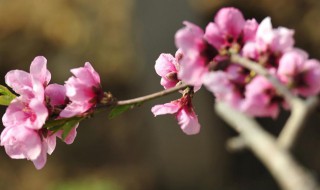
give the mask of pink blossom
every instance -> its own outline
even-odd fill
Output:
[[[246,21],[243,27],[243,42],[248,43],[246,42],[254,41],[256,36],[256,32],[258,28],[259,25],[255,19],[250,19],[252,20],[246,20]]]
[[[241,51],[242,56],[248,58],[250,58],[254,60],[258,60],[260,56],[260,52],[261,53],[259,49],[259,45],[255,42],[247,42],[243,47]]]
[[[246,86],[245,91],[245,98],[241,105],[241,110],[248,114],[252,116],[265,117],[271,116],[271,117],[275,118],[278,116],[279,112],[279,107],[278,105],[281,100],[276,94],[275,90],[271,84],[267,79],[262,76],[257,76]]]
[[[86,62],[84,67],[73,69],[70,71],[75,75],[68,79],[65,83],[66,91],[67,96],[71,102],[67,106],[60,114],[60,116],[66,118],[71,117],[82,114],[89,110],[97,104],[101,99],[103,95],[103,92],[100,85],[100,78],[97,72],[93,68],[89,62]]]
[[[166,114],[175,114],[175,115],[182,130],[182,131],[188,135],[193,135],[199,133],[200,129],[200,125],[198,121],[198,119],[195,113],[191,104],[191,101],[189,96],[185,96],[180,99],[172,102],[161,105],[157,105],[153,107],[152,108],[151,110],[155,116]]]
[[[15,92],[24,97],[28,99],[34,98],[35,97],[41,101],[45,100],[44,99],[44,86],[46,86],[49,82],[51,78],[51,75],[46,66],[47,62],[47,60],[42,56],[37,56],[32,62],[30,66],[30,73],[24,72],[26,71],[17,70],[13,70],[8,72],[5,77],[5,81],[8,86],[12,88]]]
[[[199,27],[189,22],[184,22],[185,27],[176,32],[175,39],[176,46],[181,50],[183,56],[180,62],[180,68],[178,74],[178,78],[188,84],[195,86],[202,86],[202,78],[204,74],[208,72],[209,68],[208,69],[208,64],[214,57],[217,54],[213,47],[208,44],[203,38],[204,34],[203,30]]]
[[[294,31],[286,28],[285,27],[281,27],[274,29],[272,27],[271,21],[270,17],[266,17],[260,24],[257,30],[256,38],[256,42],[257,42],[261,51],[267,51],[267,49],[271,50],[273,52],[283,52],[288,50],[292,48],[294,44],[294,38],[293,40]]]
[[[31,76],[32,76],[36,79],[40,81],[44,86],[47,86],[49,83],[51,79],[51,74],[47,69],[47,60],[45,57],[41,56],[36,56],[38,57],[35,57],[30,66],[30,72]]]
[[[160,82],[162,86],[166,89],[174,87],[179,81],[177,75],[179,64],[175,58],[170,54],[161,54],[157,60],[156,59],[155,69],[157,74],[162,77]]]
[[[6,110],[5,114],[4,114],[2,119],[4,127],[23,127],[38,130],[36,129],[41,129],[45,122],[48,116],[48,111],[46,107],[43,102],[38,100],[39,99],[34,98],[30,100],[25,100],[21,98],[23,97],[19,97],[15,99],[11,102],[11,103]]]
[[[40,137],[37,132],[37,131],[27,128],[23,127],[6,127],[1,134],[1,146],[5,146],[6,153],[12,158],[17,159],[21,159],[26,158],[30,160],[35,160],[40,155],[42,146]]]
[[[40,133],[42,132],[31,129],[19,126],[20,127],[6,127],[1,134],[1,146],[4,146],[7,154],[14,159],[26,159],[32,161],[37,169],[43,168],[46,162],[47,157],[47,153],[51,154],[55,148],[56,143],[56,139],[55,135],[49,135],[45,137]]]
[[[305,97],[318,94],[320,91],[320,86],[318,83],[320,80],[320,65],[319,61],[314,59],[308,60],[308,55],[305,51],[298,49],[294,49],[285,53],[281,58],[279,62],[279,67],[277,73],[282,81],[287,84],[291,86],[295,92]]]
[[[206,26],[205,38],[208,42],[218,50],[231,45],[230,43],[236,42],[241,34],[243,29],[246,22],[241,12],[237,9],[232,7],[227,7],[229,8],[223,8],[219,10],[214,19],[214,22],[209,23],[207,27]],[[252,23],[248,23],[248,28],[249,30],[249,24],[251,24]]]
[[[206,75],[203,80],[205,87],[215,95],[217,101],[222,101],[227,103],[235,108],[237,108],[240,106],[242,99],[241,93],[237,87],[241,84],[239,84],[233,83],[228,73],[221,71],[217,71],[215,72],[211,72]]]

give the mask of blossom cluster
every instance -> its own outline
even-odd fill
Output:
[[[66,144],[72,144],[76,136],[76,129],[80,120],[101,100],[103,93],[100,84],[100,77],[88,62],[83,67],[72,69],[73,76],[66,81],[64,85],[56,84],[49,84],[51,78],[51,74],[47,68],[47,62],[46,58],[42,56],[38,56],[32,62],[30,68],[30,73],[20,70],[13,70],[8,72],[5,77],[5,82],[18,95],[8,106],[2,120],[5,127],[1,134],[1,146],[4,146],[7,154],[14,159],[24,159],[31,160],[37,169],[41,169],[45,165],[47,158],[47,154],[52,154],[56,145],[56,137],[61,138]],[[58,121],[65,118],[64,123],[56,124],[48,128],[44,125],[50,122]]]
[[[192,104],[192,98],[194,91],[194,89],[199,87],[189,87],[184,90],[181,98],[168,103],[162,105],[158,105],[154,106],[151,110],[155,116],[159,115],[168,114],[175,114],[176,117],[180,125],[183,132],[189,135],[196,134],[200,131],[200,125],[197,116],[194,111]],[[177,84],[181,84],[182,81],[178,79],[178,74],[180,70],[180,61],[183,57],[183,54],[178,50],[174,58],[171,54],[161,54],[157,60],[155,65],[155,69],[158,75],[161,76],[161,85],[166,89],[171,88],[177,85]]]
[[[231,60],[232,55],[236,54],[253,61],[262,66],[285,86],[295,95],[300,96],[305,98],[310,96],[317,95],[320,91],[320,85],[316,82],[320,80],[320,62],[315,59],[310,59],[304,50],[294,47],[294,31],[284,27],[273,28],[270,17],[264,18],[260,24],[254,19],[246,20],[243,15],[238,9],[231,7],[219,9],[213,21],[208,24],[204,30],[195,24],[188,22],[184,22],[185,27],[177,31],[175,38],[175,43],[178,49],[179,55],[178,61],[170,55],[166,54],[162,54],[157,61],[155,67],[158,75],[162,76],[161,83],[165,88],[169,88],[181,81],[197,89],[204,85],[215,97],[217,101],[222,101],[227,103],[234,108],[249,115],[259,117],[269,117],[276,118],[279,114],[280,106],[286,109],[290,108],[288,104],[267,79],[244,67]],[[181,105],[180,101],[175,101],[168,104],[160,105],[155,106],[151,111],[156,115],[167,113],[175,113],[182,128],[188,134],[196,134],[199,130],[199,126],[191,105],[191,100],[187,103],[189,111],[183,115],[179,113],[185,109],[185,104]]]

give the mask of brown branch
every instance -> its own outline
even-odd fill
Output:
[[[115,105],[119,106],[121,105],[125,105],[138,104],[142,103],[146,101],[152,100],[157,98],[162,97],[166,95],[171,94],[180,90],[187,88],[190,85],[185,84],[181,84],[181,85],[176,86],[172,88],[161,91],[155,93],[140,97],[132,99],[126,100],[120,100],[115,103]]]
[[[280,147],[275,138],[264,130],[256,121],[240,112],[233,109],[223,103],[216,103],[215,108],[217,113],[234,129],[239,132],[247,147],[257,156],[270,172],[278,183],[281,188],[285,190],[313,190],[320,189],[316,181],[309,171],[298,164],[298,163],[287,150]]]

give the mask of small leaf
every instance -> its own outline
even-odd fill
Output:
[[[111,111],[108,116],[109,119],[112,119],[117,116],[130,109],[135,106],[134,104],[130,104],[128,105],[122,105],[114,107]]]
[[[58,132],[58,131],[62,130],[62,136],[61,136],[64,141],[65,139],[68,135],[72,129],[74,127],[75,127],[77,123],[78,123],[83,119],[85,119],[82,117],[75,117],[71,118],[66,118],[54,120],[49,121],[43,126],[54,133]]]
[[[1,97],[0,95],[0,105],[8,106],[14,98],[11,97],[6,95],[2,95]]]
[[[62,136],[62,140],[66,140],[65,139],[69,134],[73,128],[74,127],[75,127],[78,122],[80,122],[81,119],[77,119],[79,120],[73,120],[69,121],[62,126],[62,128],[63,132],[61,138]]]
[[[57,126],[62,126],[67,122],[70,120],[72,120],[75,118],[61,118],[63,119],[49,120],[48,120],[44,126],[44,128],[48,128],[46,129],[52,130],[53,128],[57,128]]]
[[[9,89],[2,85],[0,85],[0,105],[3,105],[8,106],[11,102],[12,100],[16,98],[16,94],[15,96]]]

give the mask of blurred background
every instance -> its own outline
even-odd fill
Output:
[[[99,0],[94,1],[78,0],[13,0],[0,0],[0,76],[2,85],[5,73],[13,69],[29,70],[30,63],[36,55],[44,55],[48,60],[48,67],[52,74],[51,83],[63,83],[71,74],[69,69],[82,66],[86,61],[90,61],[101,77],[104,90],[110,91],[119,99],[126,99],[161,90],[160,79],[154,71],[154,64],[160,53],[175,53],[174,34],[182,25],[182,21],[186,20],[196,23],[204,28],[213,17],[217,10],[225,6],[233,6],[239,8],[247,18],[256,18],[259,22],[267,16],[271,16],[274,26],[284,26],[295,30],[296,46],[307,50],[313,58],[320,59],[320,0],[314,0],[262,0],[258,1],[242,0]],[[161,116],[154,118],[150,110],[153,105],[170,101],[179,97],[174,95],[151,102],[111,120],[106,120],[106,114],[97,115],[92,119],[82,122],[78,130],[78,135],[73,145],[67,145],[59,141],[53,155],[49,157],[44,169],[37,171],[31,162],[24,160],[12,160],[5,153],[4,148],[0,149],[0,190],[166,190],[205,190],[209,189],[226,190],[274,190],[279,189],[271,176],[251,152],[231,153],[226,150],[225,142],[236,134],[217,117],[213,111],[214,101],[211,94],[203,89],[194,97],[194,103],[202,128],[200,134],[195,136],[185,136],[172,116]],[[316,147],[320,147],[320,135],[319,116],[314,115],[298,141],[294,154],[303,165],[310,168],[317,177],[320,171],[320,154]],[[289,113],[283,112],[281,118],[275,121],[271,119],[260,119],[266,129],[277,135]],[[2,107],[1,114],[5,113]]]

